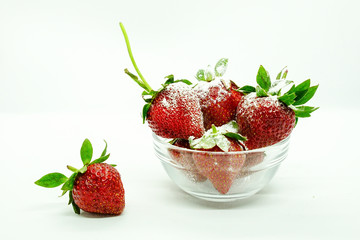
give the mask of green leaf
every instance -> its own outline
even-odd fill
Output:
[[[227,152],[229,151],[230,145],[230,141],[223,135],[217,135],[214,139],[216,143],[216,144],[222,151]]]
[[[109,154],[105,156],[103,156],[97,159],[92,162],[91,163],[91,164],[100,163],[104,162],[105,161],[109,158],[110,154]]]
[[[294,93],[290,93],[292,94],[286,94],[280,97],[277,98],[288,106],[293,104],[295,101],[294,99],[296,98],[296,94]]]
[[[88,139],[85,139],[82,145],[81,150],[80,152],[82,161],[84,165],[89,164],[91,160],[93,153],[93,149],[91,143]]]
[[[268,92],[269,95],[279,95],[281,94],[281,90],[290,85],[294,85],[293,81],[282,79],[278,80],[273,81],[270,88]]]
[[[320,108],[318,107],[302,106],[293,106],[293,105],[288,107],[292,108],[295,113],[295,116],[298,117],[307,118],[305,117],[310,117],[312,112],[313,112]]]
[[[211,135],[212,134],[204,134],[201,138],[195,139],[193,138],[195,137],[189,137],[189,143],[191,148],[194,149],[210,149],[217,145],[214,139]]]
[[[255,87],[247,85],[245,86],[244,86],[236,90],[236,91],[245,93],[248,94],[246,93],[256,92],[256,91]]]
[[[284,79],[286,79],[288,72],[288,70],[285,70],[281,78]]]
[[[79,169],[76,168],[69,165],[67,165],[67,167],[70,171],[75,172],[79,172]]]
[[[144,105],[142,113],[143,120],[143,124],[144,124],[147,117],[147,114],[150,108],[151,104],[152,103],[148,103]]]
[[[152,102],[153,97],[158,93],[155,91],[151,91],[149,92],[145,90],[142,93],[142,97],[144,101],[148,103]]]
[[[137,76],[128,71],[128,69],[124,69],[125,73],[133,79],[138,85],[144,89],[147,89],[145,85],[139,80]]]
[[[237,133],[239,129],[238,125],[237,125],[236,121],[230,121],[229,123],[225,124],[220,127],[215,127],[215,125],[212,125],[212,128],[206,131],[204,135],[200,138],[196,139],[194,137],[190,137],[189,139],[190,147],[193,149],[210,149],[216,146],[217,146],[223,150],[223,151],[227,152],[230,146],[230,142],[229,141],[225,136],[229,133]],[[235,136],[238,137],[240,136]]]
[[[204,80],[209,82],[215,79],[215,75],[214,77],[215,74],[211,68],[211,67],[209,64],[206,69],[204,74],[205,78],[206,79]]]
[[[293,93],[295,93],[295,85],[294,85],[283,95],[289,95]]]
[[[215,76],[218,77],[222,77],[225,73],[227,69],[228,61],[228,59],[226,58],[222,58],[216,63],[215,68]]]
[[[221,126],[216,128],[218,133],[223,134],[231,132],[234,133],[238,133],[239,129],[239,127],[236,121],[234,120],[231,121]]]
[[[296,99],[295,103],[292,104],[294,105],[300,105],[304,104],[310,100],[314,95],[317,90],[318,86],[318,85],[314,86],[313,86],[309,88],[308,89],[304,95],[299,99]]]
[[[295,101],[296,101],[300,100],[304,95],[305,97],[305,95],[307,92],[307,90],[303,90],[305,91],[295,91],[296,96]]]
[[[47,174],[35,182],[35,184],[42,187],[51,188],[57,187],[66,182],[68,178],[64,175],[60,173],[54,172],[56,173],[51,173]]]
[[[169,79],[170,81],[174,81],[174,76],[175,75],[171,74],[167,76],[165,76],[165,80],[166,78],[168,82]]]
[[[170,84],[174,83],[174,75],[171,74],[171,75],[166,76],[165,79],[167,79],[163,85],[162,83],[163,87],[165,87]]]
[[[276,80],[280,80],[284,70],[285,69],[288,67],[286,65],[278,74],[276,78]],[[287,74],[287,69],[286,72]],[[285,77],[286,79],[286,76]]]
[[[72,205],[73,209],[76,214],[80,214],[80,208],[79,208],[77,204],[76,206],[76,204],[73,200]]]
[[[192,82],[186,79],[182,79],[174,81],[177,82],[182,82],[188,85],[192,85]]]
[[[101,155],[101,157],[105,156],[107,151],[107,143],[104,139],[104,141],[106,145]]]
[[[306,91],[310,86],[310,79],[306,80],[300,84],[295,87],[295,91],[296,93],[299,92]]]
[[[118,165],[114,164],[109,164],[113,167],[116,167]]]
[[[196,74],[196,76],[195,76],[197,80],[201,81],[205,81],[205,70],[204,69],[200,69]]]
[[[267,92],[265,90],[259,86],[257,86],[256,89],[256,93],[257,97],[264,97],[268,96]]]
[[[75,200],[73,198],[72,191],[69,191],[69,200],[68,205],[73,204],[71,203]]]
[[[76,214],[80,214],[80,209],[76,203],[75,202],[73,198],[73,196],[72,191],[69,191],[69,200],[68,205],[72,204],[73,209]]]
[[[63,190],[62,194],[58,197],[60,197],[64,196],[68,191],[69,190]]]
[[[66,190],[71,191],[73,188],[74,182],[78,174],[79,173],[73,173],[64,184],[61,189],[62,190]]]
[[[271,86],[271,82],[269,74],[262,65],[261,65],[258,71],[258,73],[256,79],[257,82],[259,86],[267,92],[270,88]]]
[[[223,134],[227,137],[240,141],[247,141],[247,138],[237,133],[228,132],[228,133]]]
[[[79,170],[80,173],[85,173],[87,170],[87,165],[85,165],[80,169]]]

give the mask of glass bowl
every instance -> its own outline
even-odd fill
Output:
[[[217,152],[203,151],[181,148],[170,144],[170,139],[165,139],[153,134],[153,138],[155,154],[159,159],[168,175],[174,182],[179,187],[187,193],[195,197],[206,200],[216,202],[227,202],[246,198],[255,194],[266,186],[274,176],[278,169],[281,163],[286,157],[288,152],[290,136],[278,143],[264,148],[247,151],[235,152]]]

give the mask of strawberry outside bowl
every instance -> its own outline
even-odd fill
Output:
[[[265,187],[275,175],[281,163],[287,156],[290,140],[290,136],[280,142],[268,147],[248,151],[234,152],[215,152],[194,150],[175,146],[170,143],[171,139],[165,139],[153,134],[153,138],[155,154],[159,159],[168,175],[177,186],[187,193],[195,197],[209,201],[218,202],[227,202],[247,198],[255,194]]]

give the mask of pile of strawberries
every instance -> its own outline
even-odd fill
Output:
[[[314,107],[304,106],[314,95],[319,85],[310,86],[310,80],[305,81],[298,85],[286,79],[288,72],[284,67],[277,76],[275,81],[271,81],[269,74],[261,65],[256,76],[257,87],[247,85],[240,87],[232,81],[222,79],[228,64],[228,59],[223,58],[218,61],[214,68],[208,67],[197,72],[196,76],[197,82],[193,83],[185,79],[175,80],[173,75],[167,76],[165,82],[159,90],[152,89],[141,74],[134,60],[124,26],[120,23],[126,42],[130,57],[138,76],[125,69],[125,73],[129,75],[136,83],[144,89],[142,96],[146,103],[143,108],[143,122],[147,121],[149,126],[156,135],[163,138],[172,139],[171,144],[186,149],[200,150],[193,153],[170,150],[171,157],[183,166],[189,176],[196,181],[202,181],[209,179],[217,190],[223,194],[228,192],[234,179],[240,174],[242,169],[260,161],[264,156],[248,157],[251,161],[245,161],[243,154],[216,155],[212,152],[238,152],[266,147],[282,141],[289,136],[297,123],[298,117],[310,117],[310,114],[318,108]]]
[[[169,147],[169,154],[171,158],[182,166],[186,175],[195,182],[202,182],[208,179],[219,193],[227,194],[235,179],[247,176],[251,167],[262,162],[264,158],[264,151],[250,151],[243,155],[243,151],[263,148],[277,143],[288,137],[297,123],[299,117],[309,117],[312,112],[319,108],[304,106],[314,95],[319,85],[310,86],[310,79],[305,81],[298,85],[286,79],[288,70],[282,69],[273,83],[264,67],[260,66],[256,77],[257,87],[247,85],[240,87],[232,81],[223,79],[229,60],[224,58],[218,61],[214,68],[208,66],[206,70],[202,69],[197,72],[196,76],[197,82],[193,84],[188,80],[184,79],[176,80],[173,75],[165,77],[166,81],[159,90],[152,89],[139,71],[132,54],[127,34],[122,23],[119,24],[124,35],[130,58],[138,76],[125,69],[125,73],[131,77],[143,89],[142,96],[145,102],[143,109],[143,122],[147,121],[149,126],[157,136],[168,139],[170,143],[177,147]],[[119,172],[115,169],[115,165],[104,163],[111,155],[107,153],[107,143],[100,157],[92,161],[93,149],[89,140],[85,139],[80,151],[83,166],[79,169],[67,166],[73,173],[69,178],[58,172],[47,174],[35,182],[38,186],[49,188],[61,186],[62,196],[69,192],[69,203],[77,214],[82,210],[94,213],[120,215],[125,207],[125,193]]]

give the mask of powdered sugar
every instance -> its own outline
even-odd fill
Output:
[[[216,79],[210,82],[206,82],[202,81],[198,83],[194,90],[199,98],[199,99],[201,103],[202,107],[205,107],[213,105],[219,102],[220,102],[226,98],[230,97],[231,94],[226,88],[220,79]]]
[[[152,103],[148,113],[148,118],[147,118],[149,125],[157,135],[168,138],[182,138],[186,139],[190,136],[195,136],[199,137],[204,133],[203,122],[203,117],[200,105],[199,100],[195,93],[190,86],[182,82],[177,82],[169,85],[164,89],[160,91]]]

